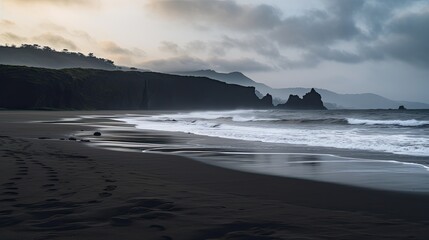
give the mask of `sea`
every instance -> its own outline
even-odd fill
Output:
[[[303,111],[295,110],[235,110],[231,111],[196,111],[145,113],[129,113],[106,115],[83,115],[77,120],[99,128],[105,133],[101,139],[93,139],[96,146],[118,150],[149,152],[182,155],[205,163],[235,170],[282,177],[289,177],[391,191],[402,191],[429,194],[429,110],[326,110],[322,111],[310,110]]]

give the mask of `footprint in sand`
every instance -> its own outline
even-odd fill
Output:
[[[0,215],[9,215],[13,213],[15,211],[13,210],[1,210],[0,213]]]
[[[168,236],[163,236],[159,239],[164,240],[172,240],[172,238]]]
[[[104,187],[104,191],[113,191],[118,187],[114,185],[110,185],[108,186],[105,188]]]
[[[160,225],[151,225],[148,227],[159,231],[164,231],[166,228],[164,226]]]
[[[74,195],[78,192],[66,192],[68,193],[64,193],[60,194],[60,196],[65,197],[69,197]]]
[[[99,196],[102,197],[108,197],[112,196],[112,193],[107,192],[106,192],[99,193]]]
[[[11,186],[15,185],[15,182],[8,182],[1,185],[5,186]]]
[[[21,222],[23,220],[20,220],[12,216],[13,217],[9,216],[3,216],[5,217],[0,217],[0,227],[5,227],[15,225]]]
[[[126,217],[112,217],[111,220],[111,225],[114,226],[128,226],[132,224],[132,220],[130,218]]]
[[[2,195],[18,195],[18,193],[13,191],[5,191],[7,192],[3,192]]]

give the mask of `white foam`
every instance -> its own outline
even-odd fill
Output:
[[[411,127],[429,125],[429,121],[420,121],[415,119],[403,120],[380,120],[362,119],[348,118],[347,120],[349,124],[356,125],[393,125]]]
[[[298,144],[302,145],[338,148],[377,151],[408,155],[421,156],[429,156],[429,140],[428,136],[420,135],[394,134],[374,134],[370,132],[359,129],[333,129],[295,128],[284,126],[276,128],[272,127],[237,125],[233,122],[221,123],[210,120],[225,117],[225,112],[211,112],[199,113],[163,115],[144,117],[128,117],[114,119],[134,125],[140,129],[167,131],[190,133],[206,136],[252,141],[258,141],[272,143]]]

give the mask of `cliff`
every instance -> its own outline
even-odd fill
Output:
[[[9,109],[57,109],[96,110],[100,109],[111,110],[122,110],[143,109],[158,110],[217,109],[260,108],[271,108],[272,104],[268,103],[267,99],[261,100],[256,96],[254,87],[245,87],[237,85],[232,85],[206,78],[189,77],[150,72],[120,71],[111,71],[88,69],[66,69],[60,70],[26,67],[0,65],[0,108]]]
[[[282,108],[291,109],[298,109],[319,110],[326,110],[326,108],[323,103],[321,99],[321,95],[314,90],[312,87],[311,91],[305,94],[302,99],[299,96],[295,95],[290,95],[289,98],[285,104],[281,104],[276,107]]]

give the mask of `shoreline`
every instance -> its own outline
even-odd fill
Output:
[[[114,116],[92,116],[88,118],[84,117],[76,122],[72,120],[64,122],[97,127],[97,130],[103,132],[103,136],[95,138],[90,134],[77,132],[76,137],[90,139],[95,147],[119,151],[132,151],[159,154],[169,154],[183,156],[207,164],[232,170],[264,175],[308,180],[376,190],[402,192],[414,194],[429,194],[429,189],[426,184],[429,180],[428,169],[428,157],[421,157],[402,155],[395,155],[391,153],[375,152],[359,150],[312,147],[306,145],[278,144],[215,137],[182,132],[140,129],[131,124],[118,121]],[[372,170],[368,172],[368,168]]]
[[[0,114],[1,155],[1,183],[6,192],[15,192],[1,196],[0,235],[10,239],[20,239],[31,236],[45,237],[50,236],[54,239],[114,239],[120,237],[135,239],[182,239],[228,238],[233,233],[238,236],[257,237],[273,239],[325,236],[334,239],[359,239],[363,237],[400,239],[410,236],[425,240],[429,235],[427,228],[429,207],[427,203],[429,196],[373,190],[305,180],[248,173],[208,165],[185,157],[147,153],[120,152],[94,148],[82,142],[53,140],[81,130],[94,131],[89,127],[60,124],[16,123],[31,120],[48,120],[55,117],[79,115],[80,112],[2,112]],[[47,169],[47,176],[40,173]],[[51,139],[37,139],[44,136]],[[88,113],[103,114],[97,111]],[[56,185],[45,188],[49,184]]]

